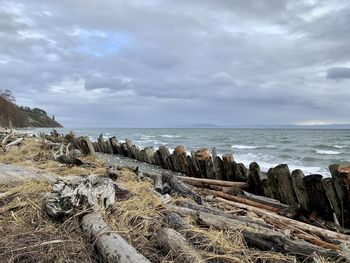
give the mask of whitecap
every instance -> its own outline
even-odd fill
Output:
[[[156,136],[146,135],[141,135],[141,137],[139,137],[143,140],[147,140],[151,138],[154,138]]]
[[[173,135],[165,134],[164,135],[160,135],[161,137],[166,138],[176,138],[181,137],[177,135]]]
[[[324,155],[336,155],[341,154],[341,152],[329,150],[316,150],[316,153]]]
[[[333,147],[338,149],[342,149],[348,147],[344,145],[334,145]]]
[[[255,149],[259,147],[256,146],[242,145],[232,145],[231,148],[242,149]]]

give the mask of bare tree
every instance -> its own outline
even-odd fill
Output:
[[[13,103],[14,105],[16,101],[14,97],[15,96],[13,96],[11,91],[7,89],[3,90],[1,90],[0,93],[0,97],[1,97],[7,101]]]

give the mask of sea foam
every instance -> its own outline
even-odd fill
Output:
[[[231,148],[240,149],[256,149],[259,147],[255,146],[243,145],[232,145]]]
[[[338,155],[342,153],[338,151],[326,150],[316,150],[316,153],[324,155]]]

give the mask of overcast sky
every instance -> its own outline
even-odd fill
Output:
[[[185,0],[181,1],[151,0],[59,0],[55,1],[23,0],[0,1],[0,88],[13,90],[18,104],[41,107],[67,127],[91,126],[110,127],[159,127],[213,124],[224,126],[276,124],[350,123],[350,0],[306,0],[300,1],[278,0]]]

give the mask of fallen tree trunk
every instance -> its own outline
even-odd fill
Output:
[[[197,203],[202,204],[202,200],[200,196],[194,191],[175,176],[170,173],[165,173],[165,171],[162,175],[163,182],[167,182],[173,190],[183,196],[193,198]]]
[[[172,256],[175,258],[175,262],[199,263],[203,263],[205,262],[200,255],[196,252],[182,235],[173,229],[169,228],[162,228],[157,231],[157,237],[158,245],[167,253],[171,252]],[[135,262],[140,262],[138,261],[132,261]]]
[[[248,184],[244,182],[234,182],[218,180],[211,179],[197,178],[182,176],[175,176],[179,179],[184,182],[193,186],[200,187],[204,187],[202,188],[213,186],[232,187],[243,189],[248,187]]]
[[[56,219],[63,219],[67,216],[71,216],[82,210],[89,211],[93,210],[94,212],[84,215],[81,222],[83,230],[88,236],[106,262],[131,263],[137,262],[146,263],[150,262],[144,256],[137,252],[135,248],[130,245],[104,222],[99,211],[112,206],[115,200],[115,183],[109,178],[91,175],[87,177],[75,177],[70,180],[59,180],[53,185],[52,192],[47,195],[44,205],[45,210],[48,215]]]
[[[307,235],[302,236],[305,240],[314,242],[318,245],[314,245],[301,241],[297,241],[287,238],[284,234],[261,227],[258,228],[254,225],[247,225],[235,220],[228,219],[218,216],[211,215],[206,213],[199,213],[198,215],[200,223],[209,226],[213,226],[216,228],[224,230],[227,229],[235,229],[240,230],[248,245],[263,250],[272,250],[297,256],[299,259],[304,260],[311,256],[315,252],[324,257],[335,259],[340,259],[340,253],[328,249],[322,248],[324,246],[331,249],[339,249],[339,247]]]
[[[5,150],[8,151],[9,149],[10,148],[14,146],[16,146],[22,143],[23,139],[24,138],[20,138],[18,139],[17,139],[14,141],[10,143],[9,143],[5,146]]]
[[[173,212],[172,211],[163,218],[163,222],[168,226],[180,232],[190,243],[190,244],[196,248],[214,253],[216,254],[225,255],[225,251],[224,249],[213,244],[212,240],[211,240],[206,236],[198,232],[191,230],[192,226],[182,217],[178,214]]]
[[[284,209],[290,206],[285,204],[284,204],[279,201],[278,200],[263,196],[261,196],[249,193],[245,191],[243,191],[243,197],[252,201],[263,204],[268,205],[272,207],[274,207],[278,209]]]
[[[281,209],[260,203],[244,198],[228,194],[222,193],[224,192],[215,191],[207,189],[201,189],[200,191],[202,194],[211,195],[222,198],[228,200],[237,202],[249,205],[255,207],[267,210],[273,212],[277,212]]]
[[[201,212],[197,214],[200,224],[208,226],[213,226],[221,230],[232,229],[240,230],[248,246],[260,249],[260,250],[281,252],[296,256],[299,259],[303,261],[309,259],[312,254],[315,253],[324,257],[338,260],[342,259],[345,263],[345,259],[341,256],[339,252],[333,251],[339,249],[339,247],[308,235],[304,235],[303,239],[318,245],[311,244],[307,242],[299,240],[292,240],[283,234],[263,227],[252,224],[247,224],[237,220],[228,219],[224,217]]]
[[[105,262],[109,262],[128,263],[150,263],[150,261],[141,254],[132,246],[124,239],[114,231],[105,223],[100,214],[91,213],[93,214],[88,214],[83,217],[81,222],[83,231],[87,234],[89,238],[96,247],[99,252],[105,261]]]
[[[334,239],[338,239],[345,242],[350,242],[350,237],[346,235],[338,233],[321,228],[291,219],[282,216],[263,209],[236,202],[231,201],[218,197],[214,199],[232,206],[251,211],[263,217],[263,219],[269,223],[272,223],[278,225],[283,225],[295,231],[304,231],[321,237]]]

